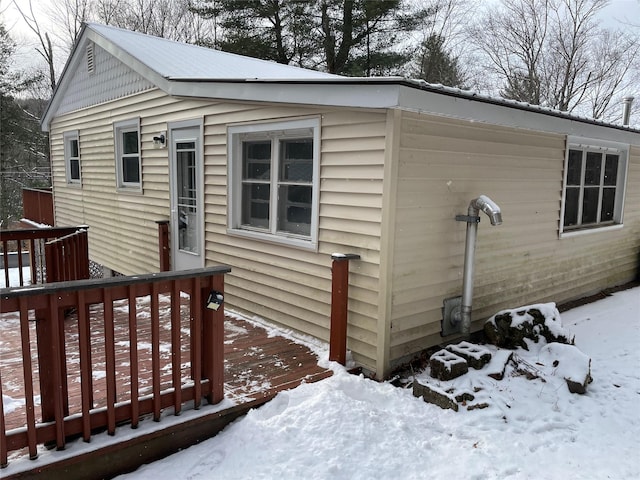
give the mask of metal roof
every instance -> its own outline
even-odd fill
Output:
[[[334,78],[338,76],[325,73],[229,53],[143,34],[109,26],[92,23],[88,23],[87,27],[165,78],[186,80],[195,79],[219,80],[224,79],[289,79],[293,78],[306,79]]]

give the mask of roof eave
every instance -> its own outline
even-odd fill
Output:
[[[632,127],[613,124],[547,108],[516,101],[485,96],[474,92],[429,84],[425,82],[396,77],[361,78],[343,77],[344,78],[292,79],[223,79],[173,78],[169,79],[168,93],[177,96],[187,97],[241,99],[245,100],[297,104],[360,108],[399,108],[427,113],[440,114],[462,118],[471,118],[482,121],[488,108],[492,110],[500,109],[531,114],[539,118],[554,118],[550,125],[558,126],[560,122],[566,121],[614,129],[623,132],[640,133],[638,129]],[[470,105],[475,105],[476,116],[471,115]],[[450,102],[451,98],[458,99],[463,106]],[[286,90],[281,87],[287,85]],[[314,88],[308,89],[311,84]]]

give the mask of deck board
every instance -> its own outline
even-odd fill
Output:
[[[331,375],[331,371],[318,366],[318,357],[307,347],[282,336],[270,335],[264,328],[235,316],[225,316],[225,396],[239,404],[268,396],[279,391],[295,387],[301,383],[318,381]],[[24,384],[21,367],[19,321],[17,315],[0,315],[0,370],[3,394],[15,399],[24,399]],[[131,400],[129,336],[128,331],[128,309],[126,301],[116,301],[114,305],[115,340],[117,347],[115,359],[116,377],[116,401]],[[106,361],[102,315],[102,305],[92,305],[90,309],[91,353],[93,380],[91,387],[94,408],[106,406]],[[71,314],[65,318],[65,333],[69,390],[69,414],[81,413],[80,357],[79,352],[77,315]],[[137,338],[138,354],[139,396],[152,393],[152,374],[150,357],[141,354],[145,349],[150,351],[151,319],[144,309],[145,301],[137,300],[138,331]],[[169,297],[160,295],[161,335],[161,391],[172,387],[172,357],[170,323]],[[182,298],[180,376],[185,383],[191,378],[190,364],[188,299]],[[26,425],[26,408],[22,406],[5,415],[7,431]],[[35,342],[35,321],[30,321],[31,352],[34,363],[34,395],[39,396],[39,388]],[[37,401],[36,420],[41,420],[41,411]]]

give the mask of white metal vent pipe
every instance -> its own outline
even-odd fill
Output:
[[[461,333],[467,338],[470,334],[471,317],[472,307],[475,247],[476,243],[478,224],[480,220],[479,213],[481,211],[488,215],[492,225],[498,225],[502,224],[501,208],[487,196],[482,195],[471,201],[468,208],[468,216],[464,218],[467,222],[465,253],[463,277],[463,288],[461,308],[457,314],[460,318],[453,320],[462,322],[461,327]]]
[[[629,126],[630,121],[631,109],[634,99],[634,97],[630,96],[623,98],[623,126]]]

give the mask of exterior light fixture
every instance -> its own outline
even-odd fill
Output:
[[[206,301],[206,308],[212,310],[217,311],[223,303],[224,297],[222,293],[212,290],[209,294]]]
[[[153,141],[154,147],[159,148],[166,146],[166,137],[165,132],[162,132],[158,135],[153,137]]]

